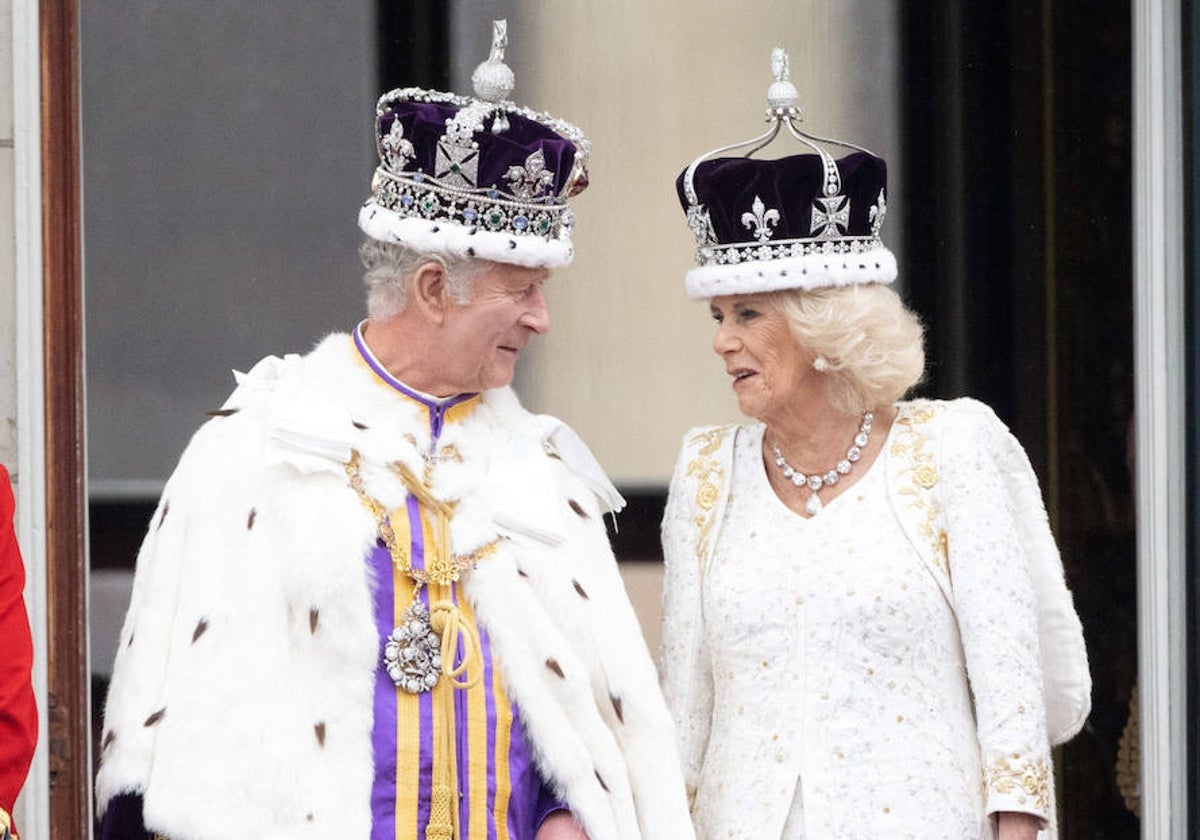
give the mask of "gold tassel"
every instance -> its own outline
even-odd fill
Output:
[[[447,785],[434,783],[432,793],[430,818],[427,827],[425,837],[429,840],[455,840],[456,832],[453,789]]]

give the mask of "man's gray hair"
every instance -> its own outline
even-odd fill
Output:
[[[435,262],[441,265],[445,273],[447,293],[459,304],[469,301],[472,279],[487,267],[487,263],[477,259],[419,251],[400,244],[390,243],[366,237],[359,248],[359,255],[365,270],[363,277],[367,292],[368,317],[373,320],[386,320],[402,312],[407,304],[412,279],[417,270],[426,263]]]

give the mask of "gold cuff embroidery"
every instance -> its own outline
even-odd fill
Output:
[[[1033,808],[1044,813],[1048,810],[1049,796],[1049,768],[1047,762],[1041,758],[1034,760],[1021,758],[1018,753],[1011,756],[1003,756],[993,761],[985,772],[985,784],[989,790],[999,794],[1008,795],[1018,791],[1030,798],[1033,802],[1027,803],[1025,799],[1020,799],[1021,804],[1031,804]]]

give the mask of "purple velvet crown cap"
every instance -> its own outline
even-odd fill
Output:
[[[579,191],[579,185],[571,180],[576,158],[576,145],[547,126],[519,114],[506,114],[510,126],[500,134],[491,131],[497,115],[490,115],[483,121],[483,130],[473,135],[473,141],[478,145],[476,185],[512,195],[512,184],[506,177],[512,167],[524,167],[531,154],[541,151],[546,178],[531,184],[531,198],[553,203],[566,198],[569,190]],[[398,103],[380,116],[377,122],[380,141],[389,135],[395,120],[401,121],[404,136],[413,144],[414,157],[396,171],[434,173],[437,169],[438,146],[446,131],[446,122],[457,114],[458,108],[443,103],[407,101]]]
[[[685,181],[687,170],[677,178],[677,190],[697,242],[697,266],[687,273],[686,286],[691,298],[795,288],[815,288],[873,282],[890,283],[896,276],[895,258],[878,237],[886,210],[886,164],[883,159],[859,150],[836,160],[806,153],[772,160],[737,157],[718,158],[694,163],[693,186],[697,204],[689,202]],[[827,164],[837,168],[832,174]]]
[[[491,53],[471,74],[476,97],[416,88],[401,88],[382,94],[376,106],[376,139],[380,162],[372,181],[372,193],[359,212],[359,226],[368,236],[421,251],[542,268],[564,266],[572,260],[571,230],[575,219],[567,201],[586,187],[589,144],[581,130],[560,118],[517,105],[510,100],[515,76],[502,59],[508,42],[506,21],[494,20]]]

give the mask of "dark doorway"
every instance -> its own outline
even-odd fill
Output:
[[[1033,4],[906,4],[903,38],[908,227],[905,233],[910,297],[930,328],[930,395],[951,397],[968,394],[991,404],[1026,447],[1039,475],[1087,640],[1094,683],[1092,715],[1082,733],[1056,753],[1062,838],[1130,838],[1139,836],[1136,691],[1137,659],[1135,528],[1132,493],[1133,370],[1131,167],[1131,9],[1129,3],[1079,4],[1043,0]]]

